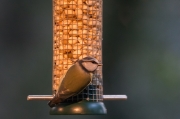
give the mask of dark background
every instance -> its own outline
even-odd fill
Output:
[[[104,21],[103,25],[104,29],[103,52],[103,60],[104,94],[125,94],[129,97],[127,101],[104,101],[109,114],[101,116],[61,116],[63,115],[53,116],[49,115],[49,108],[46,101],[26,101],[27,95],[36,95],[51,94],[52,64],[52,0],[0,0],[0,86],[0,119],[57,119],[61,118],[70,119],[130,119],[180,119],[180,60],[180,0],[104,0]]]

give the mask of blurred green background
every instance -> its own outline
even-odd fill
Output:
[[[36,95],[51,94],[51,83],[52,75],[51,71],[52,65],[52,0],[1,0],[0,9],[0,84],[0,119],[57,119],[61,118],[68,119],[127,119],[180,119],[180,60],[180,0],[104,0],[104,8],[103,25],[104,29],[103,36],[103,60],[104,94],[125,94],[129,97],[127,101],[104,101],[109,114],[101,116],[96,115],[92,116],[53,116],[49,115],[49,108],[46,101],[26,101],[27,95]]]

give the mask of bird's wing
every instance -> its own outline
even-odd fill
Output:
[[[89,85],[92,79],[92,75],[91,73],[87,73],[81,69],[82,68],[76,65],[78,64],[71,66],[64,77],[62,81],[58,91],[51,101],[48,103],[50,107],[52,107],[57,104],[64,101],[66,99],[72,96],[76,95],[84,89]]]

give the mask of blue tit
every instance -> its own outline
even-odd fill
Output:
[[[82,59],[77,61],[75,64],[70,67],[62,80],[61,84],[57,92],[51,101],[49,101],[48,105],[51,107],[53,107],[59,103],[63,102],[64,101],[68,98],[76,95],[82,91],[89,85],[92,80],[93,74],[96,70],[98,66],[102,66],[101,65],[98,61],[98,60],[92,57],[86,57]]]

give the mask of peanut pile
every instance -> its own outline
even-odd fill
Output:
[[[74,63],[74,62],[87,56],[91,56],[94,57],[101,62],[101,58],[102,56],[101,52],[102,28],[102,0],[53,0],[53,91],[59,90],[58,89],[60,84],[63,77],[66,73],[66,72]]]

